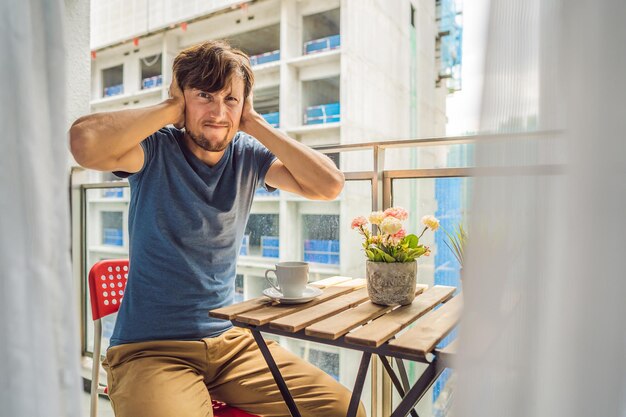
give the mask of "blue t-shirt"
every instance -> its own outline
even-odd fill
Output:
[[[141,143],[146,159],[141,170],[129,176],[131,199],[129,208],[130,268],[127,286],[109,346],[133,342],[153,340],[197,340],[218,335],[231,327],[230,322],[207,317],[209,310],[229,305],[233,302],[237,259],[255,190],[264,184],[265,174],[275,159],[274,155],[254,138],[242,132],[238,132],[217,164],[211,168],[195,156],[184,143],[182,131],[172,128],[162,128]]]

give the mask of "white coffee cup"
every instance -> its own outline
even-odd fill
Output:
[[[308,282],[309,270],[309,264],[306,262],[300,262],[293,261],[289,262],[280,262],[275,265],[275,269],[268,269],[265,273],[265,277],[269,284],[287,298],[298,298],[302,296]],[[276,283],[272,282],[268,274],[272,272],[276,275]]]

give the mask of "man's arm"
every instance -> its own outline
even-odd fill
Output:
[[[272,128],[262,117],[252,109],[251,97],[246,102],[240,126],[242,130],[254,137],[272,152],[279,159],[271,165],[265,177],[265,183],[272,187],[298,194],[310,199],[319,200],[334,200],[343,189],[345,179],[343,174],[328,157],[289,137],[276,129]]]
[[[144,139],[163,127],[169,124],[181,125],[184,121],[184,99],[182,93],[174,80],[170,89],[172,98],[168,99],[161,103],[150,107],[105,113],[98,113],[82,117],[75,121],[70,130],[70,147],[72,154],[78,163],[87,168],[104,171],[123,171],[131,173],[139,171],[142,167],[144,162],[144,154],[140,144]]]

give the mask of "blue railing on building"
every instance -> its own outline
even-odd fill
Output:
[[[158,76],[148,77],[143,79],[142,82],[142,89],[147,89],[157,87],[162,85],[162,75],[156,75]]]
[[[435,197],[438,208],[434,215],[440,220],[440,228],[451,232],[455,230],[462,221],[462,204],[463,178],[435,178]],[[460,281],[460,265],[452,252],[446,245],[447,238],[442,229],[435,233],[435,243],[437,250],[435,257],[435,268],[434,281],[435,285],[443,285],[459,287]],[[445,369],[433,385],[432,401],[435,403],[446,385],[452,373],[451,369]],[[461,159],[467,159],[466,148],[455,148],[448,156],[448,165],[454,164],[459,165]],[[453,341],[457,336],[456,328],[438,344],[438,348],[443,348]]]
[[[339,250],[339,240],[304,240],[304,261],[323,264],[339,265],[340,261]]]
[[[250,62],[252,66],[259,65],[280,60],[280,50],[276,50],[274,51],[268,52],[260,54],[250,56]]]
[[[123,230],[115,228],[103,228],[103,244],[108,245],[119,246],[123,246]]]
[[[279,256],[279,236],[261,236],[261,254],[263,257],[278,258]]]
[[[308,54],[326,51],[335,49],[341,46],[341,38],[339,34],[331,36],[327,37],[309,41],[304,44],[304,53]]]
[[[108,97],[123,94],[124,91],[123,84],[120,84],[111,86],[104,88],[104,97]]]
[[[261,114],[261,115],[269,124],[275,128],[279,128],[279,118],[280,112],[273,112],[269,113]]]
[[[274,258],[279,258],[279,236],[261,236],[261,256],[265,257]],[[250,250],[250,235],[244,235],[240,249],[239,254],[241,256],[247,256],[251,255]]]
[[[448,86],[453,90],[459,90],[461,87],[461,73],[463,49],[462,50],[463,38],[463,28],[460,19],[461,14],[457,7],[457,2],[454,0],[437,0],[440,41],[440,62],[442,75],[446,75],[451,78]]]
[[[107,189],[102,190],[102,197],[107,198],[119,198],[123,197],[123,188],[111,188]]]
[[[452,370],[450,368],[446,368],[435,382],[433,385],[433,403],[436,402],[442,391],[445,387],[452,374]],[[455,327],[445,338],[441,340],[437,346],[437,349],[442,349],[456,339],[458,331]]]
[[[307,107],[304,118],[304,125],[331,123],[340,121],[340,103],[338,102],[325,104]]]
[[[441,374],[437,380],[433,385],[433,404],[438,399],[441,393],[452,374],[452,370],[450,368],[446,368]]]
[[[255,196],[268,197],[278,197],[280,194],[280,190],[278,190],[278,189],[272,192],[267,191],[265,188],[260,188],[255,191]]]
[[[246,256],[250,254],[249,247],[249,239],[250,235],[244,235],[242,241],[241,247],[240,248],[239,255]]]

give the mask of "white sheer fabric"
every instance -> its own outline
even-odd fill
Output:
[[[622,0],[491,0],[481,126],[483,132],[502,132],[507,136],[501,143],[483,142],[476,147],[477,162],[480,167],[505,166],[504,174],[476,178],[470,228],[470,243],[464,275],[465,310],[460,335],[459,380],[454,415],[490,417],[567,416],[626,417],[626,277],[624,273],[626,180],[626,76],[626,3]],[[545,168],[562,164],[562,169]],[[514,136],[513,131],[527,132]]]
[[[0,41],[0,123],[2,127],[0,161],[0,325],[0,416],[60,416],[80,416],[79,336],[77,326],[76,298],[71,276],[70,259],[68,172],[65,108],[65,63],[63,37],[63,4],[60,0],[0,1],[0,26],[2,30]]]

